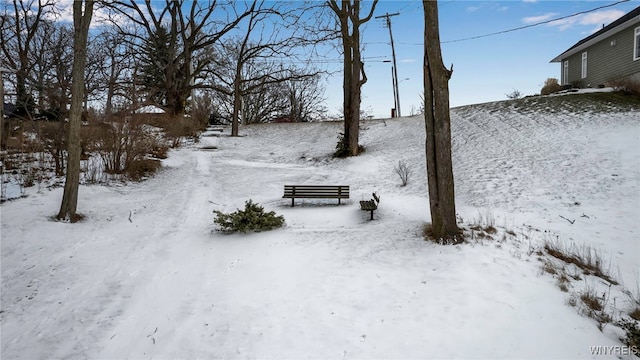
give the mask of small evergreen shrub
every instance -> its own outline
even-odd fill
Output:
[[[346,141],[344,133],[340,132],[338,136],[338,142],[336,146],[336,150],[333,155],[334,158],[345,158],[351,156],[351,153],[347,141]],[[364,153],[366,149],[363,145],[358,145],[358,154]]]
[[[235,212],[227,214],[219,211],[214,211],[215,216],[214,223],[220,226],[222,231],[227,232],[240,232],[245,233],[249,231],[259,232],[266,231],[284,226],[284,217],[276,215],[273,211],[269,212],[265,212],[263,207],[249,200],[246,201],[244,211],[239,209]]]
[[[344,133],[339,133],[338,138],[338,142],[336,146],[336,149],[333,156],[337,158],[345,158],[349,156],[349,150],[348,145],[345,138]]]
[[[640,356],[640,328],[638,325],[637,321],[631,320],[623,319],[617,323],[625,332],[626,337],[623,340],[625,344],[635,350],[634,351],[636,356]]]

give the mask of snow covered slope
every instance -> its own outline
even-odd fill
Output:
[[[561,292],[533,253],[549,237],[567,244],[589,244],[614,263],[613,275],[632,291],[640,277],[640,212],[640,113],[635,105],[605,108],[601,102],[584,102],[579,106],[565,106],[562,102],[527,104],[527,100],[457,108],[452,115],[457,208],[464,226],[494,218],[496,226],[515,232],[516,236],[472,241],[458,246],[441,246],[423,240],[421,232],[429,218],[424,157],[424,126],[421,117],[363,122],[361,138],[367,151],[357,158],[331,159],[342,123],[270,124],[241,127],[242,137],[203,137],[200,144],[171,152],[161,172],[147,182],[107,187],[81,186],[79,209],[87,218],[80,224],[52,222],[61,200],[62,189],[47,190],[1,205],[2,238],[1,359],[76,358],[279,358],[401,358],[617,358],[593,354],[591,346],[621,346],[619,329],[608,325],[602,333],[591,319],[582,316],[566,302],[583,284],[576,281],[569,293]],[[250,199],[286,217],[286,227],[265,233],[224,235],[214,229],[212,210],[233,211]],[[350,184],[352,198],[340,207],[331,200],[297,200],[294,208],[282,196],[283,184]],[[382,199],[374,220],[358,208],[358,200],[369,199],[375,190]],[[413,172],[408,185],[402,188],[393,168],[402,159]],[[621,295],[615,301],[617,312],[629,309],[629,301]]]

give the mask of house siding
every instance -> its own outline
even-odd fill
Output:
[[[608,81],[618,78],[625,77],[638,77],[640,73],[640,60],[633,61],[634,31],[640,24],[637,23],[567,58],[561,60],[561,66],[564,66],[562,61],[569,60],[568,83],[577,87],[597,87],[601,85],[605,85]],[[582,53],[587,52],[587,77],[583,79],[581,75],[582,63]],[[615,46],[611,45],[611,41],[615,41]]]

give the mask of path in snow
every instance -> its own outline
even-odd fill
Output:
[[[49,221],[60,203],[61,188],[2,205],[2,358],[368,358],[483,357],[588,358],[590,345],[621,345],[611,332],[600,333],[593,322],[565,305],[566,297],[526,254],[529,244],[520,236],[512,242],[443,247],[422,241],[421,230],[428,216],[424,170],[423,125],[419,118],[364,122],[362,138],[368,151],[355,159],[336,160],[330,158],[341,124],[278,124],[243,127],[241,138],[205,137],[196,147],[172,151],[159,175],[141,184],[81,187],[79,206],[87,220],[74,225]],[[575,115],[527,116],[517,113],[466,112],[454,111],[453,138],[458,211],[468,221],[490,206],[499,222],[519,228],[522,223],[558,234],[563,241],[585,241],[606,251],[619,265],[624,276],[631,276],[638,266],[638,142],[640,118],[634,113],[588,116],[578,122]],[[227,236],[214,231],[212,210],[233,211],[250,199],[285,216],[286,228],[265,233]],[[297,201],[294,209],[281,196],[284,183],[342,183],[351,185],[352,198],[345,206],[335,206],[333,201]],[[382,202],[372,223],[356,204],[377,190]],[[402,188],[392,166],[405,159],[414,173],[409,185]],[[557,215],[578,219],[573,226]],[[202,151],[200,146],[217,146],[217,151]]]

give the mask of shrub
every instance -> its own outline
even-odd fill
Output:
[[[156,149],[161,156],[164,146],[163,141],[160,137],[150,133],[144,126],[135,121],[125,122],[119,121],[111,123],[101,123],[94,127],[87,140],[88,150],[97,153],[102,160],[104,171],[110,174],[126,174],[131,179],[139,179],[155,171],[158,166],[145,158],[150,154],[156,155]]]
[[[640,355],[637,350],[640,349],[640,328],[635,320],[623,319],[617,323],[625,332],[626,338],[624,339],[624,343],[636,351],[636,355]]]
[[[246,201],[244,211],[239,209],[235,212],[228,214],[223,213],[219,211],[214,211],[215,216],[214,223],[220,226],[222,231],[227,232],[240,232],[245,233],[249,231],[257,232],[270,230],[284,226],[284,217],[276,215],[273,211],[269,212],[265,212],[263,207],[249,200]]]
[[[519,90],[515,89],[510,93],[506,94],[505,94],[508,99],[513,100],[519,99],[522,97],[522,93]]]
[[[400,178],[402,183],[402,186],[406,186],[408,183],[409,178],[411,174],[411,170],[408,166],[405,161],[401,160],[399,160],[398,164],[394,169]]]
[[[182,140],[186,138],[191,139],[195,142],[197,142],[201,133],[206,127],[206,121],[205,123],[189,117],[176,117],[169,119],[164,128],[167,137],[170,141],[171,147],[176,148],[182,146]]]
[[[130,162],[125,170],[126,177],[133,181],[139,181],[155,173],[161,166],[161,162],[156,159],[137,159]]]
[[[338,138],[338,142],[336,146],[336,150],[333,155],[334,158],[345,158],[350,156],[351,154],[347,143],[345,140],[344,133],[339,133]],[[358,154],[364,153],[365,151],[365,147],[359,144],[358,149]]]
[[[627,94],[638,96],[640,96],[640,82],[629,78],[617,78],[619,79],[614,79],[607,82],[606,85],[613,88],[617,91],[620,91]]]
[[[541,95],[547,95],[552,94],[561,90],[562,88],[559,84],[557,79],[553,78],[548,78],[545,82],[543,87],[541,90]]]
[[[345,158],[349,156],[349,150],[347,142],[346,144],[344,133],[339,133],[338,138],[338,142],[336,146],[336,149],[333,156],[337,158]]]

